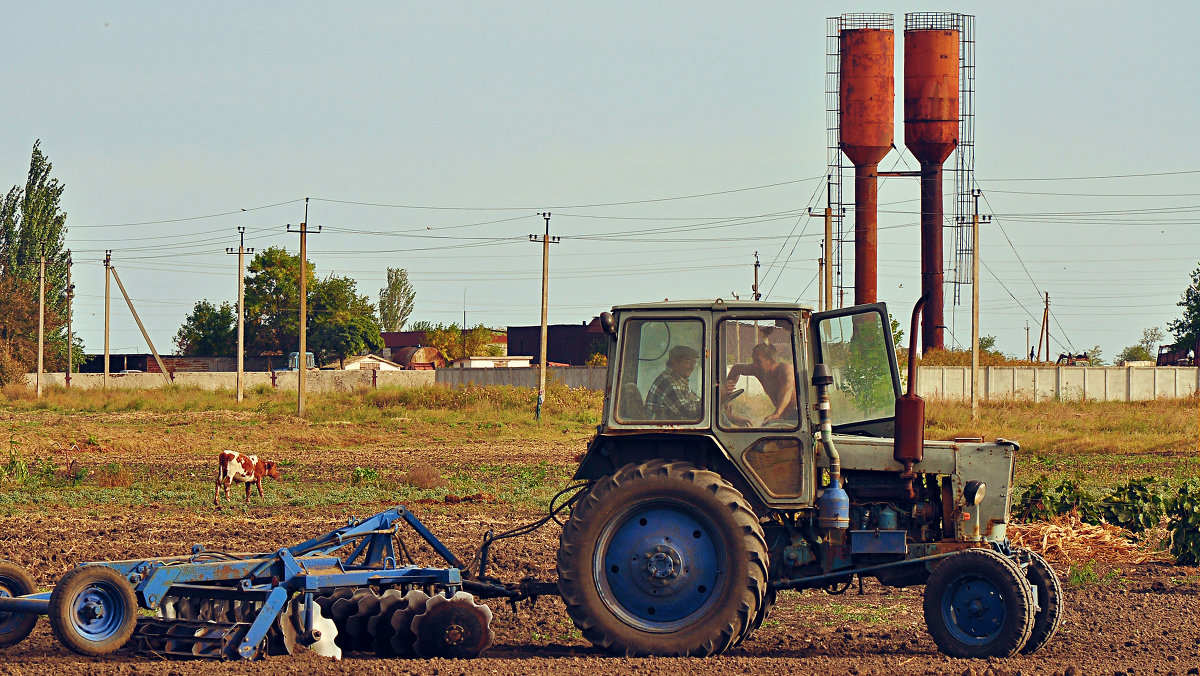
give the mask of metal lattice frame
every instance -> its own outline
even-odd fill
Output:
[[[843,272],[843,245],[847,240],[844,217],[847,207],[853,209],[853,202],[846,202],[843,189],[843,174],[845,169],[852,167],[841,152],[840,121],[840,45],[841,30],[864,29],[894,30],[893,14],[886,13],[851,13],[827,18],[827,37],[825,95],[826,111],[828,199],[832,214],[833,228],[833,251],[826,252],[827,264],[833,266],[833,281],[837,306],[843,308],[846,289]]]

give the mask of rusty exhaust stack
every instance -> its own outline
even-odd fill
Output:
[[[855,305],[877,301],[877,186],[878,164],[892,147],[894,138],[894,35],[891,14],[842,15],[839,22],[842,27],[839,36],[840,60],[839,96],[841,149],[855,166],[855,297]]]
[[[916,335],[918,319],[927,300],[927,296],[922,296],[916,303],[912,312],[908,358],[908,379],[906,393],[896,400],[895,419],[894,459],[905,466],[899,477],[905,482],[906,496],[910,499],[915,499],[914,481],[916,476],[912,466],[922,461],[925,423],[925,402],[917,393],[917,370]]]
[[[959,56],[960,30],[941,27],[956,25],[958,15],[945,13],[906,13],[906,28],[904,36],[904,86],[905,144],[921,164],[921,263],[922,295],[928,298],[922,325],[922,352],[934,349],[944,349],[943,246],[943,164],[959,143]]]

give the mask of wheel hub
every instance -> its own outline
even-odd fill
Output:
[[[678,578],[682,569],[682,560],[678,552],[668,544],[659,544],[645,554],[646,562],[646,570],[650,576],[652,584],[665,585],[670,584]]]
[[[86,622],[92,622],[105,616],[105,612],[103,604],[97,601],[91,600],[84,603],[79,612],[80,617]]]

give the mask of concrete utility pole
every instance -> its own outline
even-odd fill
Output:
[[[979,361],[979,288],[980,282],[979,273],[980,263],[979,226],[981,218],[978,208],[981,191],[977,189],[973,191],[974,203],[974,212],[972,218],[972,354],[971,377],[971,403],[972,419],[978,419]],[[983,216],[985,222],[990,221],[990,216]]]
[[[818,312],[824,311],[824,272],[825,268],[824,247],[823,241],[821,244],[822,254],[818,259],[818,300],[817,305]]]
[[[67,253],[67,285],[66,289],[67,299],[67,363],[65,373],[65,387],[70,388],[71,375],[73,363],[72,308],[74,286],[71,280],[71,271],[73,263],[71,256],[71,252],[68,248]]]
[[[112,250],[106,250],[104,262],[105,272],[104,328],[104,362],[103,389],[107,390],[109,382],[110,368],[110,286],[111,288],[110,279],[111,258]]]
[[[292,225],[287,227],[287,232],[298,232],[300,236],[300,259],[299,270],[300,274],[299,287],[300,294],[299,305],[299,335],[297,415],[303,418],[305,411],[305,395],[307,370],[306,347],[306,257],[307,253],[306,244],[306,235],[310,232],[307,227],[309,198],[305,198],[305,219],[296,230],[292,230]],[[321,226],[317,225],[316,233],[321,232]]]
[[[829,260],[832,249],[832,214],[831,201],[832,195],[831,176],[827,176],[827,203],[824,213],[824,249],[825,265],[824,308],[826,312],[832,309],[832,266]]]
[[[238,321],[237,332],[238,336],[237,353],[236,396],[239,403],[243,401],[244,379],[244,265],[244,253],[254,253],[254,248],[244,248],[244,237],[245,227],[238,225],[237,230],[239,234],[239,246],[235,252],[231,247],[226,247],[226,254],[238,254]]]
[[[559,237],[550,237],[549,232],[549,227],[551,212],[545,212],[537,214],[545,219],[545,234],[541,237],[533,234],[529,235],[530,241],[542,243],[543,247],[541,321],[541,332],[539,366],[539,388],[535,414],[535,418],[540,421],[541,412],[544,405],[547,375],[548,307],[548,267],[549,245],[560,241]]]
[[[45,257],[43,254],[39,259],[39,274],[38,278],[39,308],[38,335],[38,359],[36,380],[36,397],[40,398],[42,394],[42,374],[44,367],[44,328]]]

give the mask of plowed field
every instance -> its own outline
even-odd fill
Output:
[[[1150,563],[1096,567],[1088,580],[1068,585],[1065,570],[1060,572],[1066,591],[1066,620],[1059,637],[1035,656],[983,661],[950,659],[940,654],[923,626],[920,588],[892,589],[872,581],[834,597],[821,592],[785,593],[763,626],[737,649],[710,659],[628,659],[606,655],[587,644],[570,622],[559,599],[549,597],[514,607],[492,600],[496,644],[476,660],[386,660],[354,655],[336,663],[306,652],[251,664],[164,661],[124,652],[98,659],[78,657],[57,643],[43,619],[26,642],[0,651],[1,674],[87,673],[204,674],[248,673],[383,674],[605,673],[778,674],[1200,674],[1200,570]],[[157,492],[135,507],[105,505],[102,492],[82,506],[15,504],[0,507],[0,558],[22,563],[46,589],[70,567],[82,561],[185,554],[194,543],[226,551],[269,551],[336,528],[350,515],[365,516],[393,505],[359,502],[308,507],[258,502],[221,509],[172,504],[169,492]],[[407,438],[402,450],[310,451],[294,450],[287,470],[291,481],[331,482],[368,458],[380,472],[396,472],[418,460],[440,466],[461,462],[468,453],[472,462],[488,465],[548,460],[563,473],[583,444],[575,438],[559,447],[527,441],[458,443],[454,438],[424,441]],[[527,503],[483,495],[471,501],[427,499],[408,506],[462,558],[469,558],[486,529],[502,530],[534,520],[541,514]],[[210,490],[213,468],[209,452],[183,453],[146,442],[121,449],[85,448],[72,456],[83,466],[98,467],[118,461],[142,474],[155,471],[195,483],[197,490]],[[559,528],[552,524],[530,535],[495,545],[492,573],[513,582],[529,575],[552,581]],[[439,565],[428,546],[415,552],[419,563]],[[281,484],[267,483],[267,493],[283,490]]]

